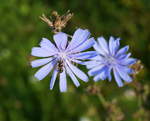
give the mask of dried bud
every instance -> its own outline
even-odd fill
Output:
[[[52,16],[59,17],[58,13],[56,12],[58,11],[52,11],[51,15],[52,13]]]
[[[55,11],[54,10],[51,14],[51,17],[49,17],[54,19],[51,19],[47,18],[43,13],[41,17],[40,15],[40,19],[44,21],[44,22],[48,24],[48,25],[52,30],[52,32],[56,33],[61,31],[66,25],[68,21],[72,18],[73,14],[74,13],[70,13],[70,11],[67,11],[66,14],[65,14],[61,16]]]
[[[143,69],[143,65],[142,65],[140,60],[138,60],[138,61],[130,67],[134,70],[136,76],[136,74],[137,74]]]

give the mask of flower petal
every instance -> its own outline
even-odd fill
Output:
[[[91,69],[88,73],[90,76],[96,75],[102,72],[106,67],[106,66],[102,64],[103,65],[99,65]]]
[[[94,81],[103,80],[105,80],[108,75],[107,76],[108,68],[104,68],[103,71],[98,74],[94,77]]]
[[[89,38],[90,34],[91,33],[87,30],[79,29],[77,29],[74,34],[70,43],[69,44],[67,48],[68,51],[72,50],[76,48]]]
[[[53,37],[56,44],[60,51],[61,50],[66,48],[67,40],[67,34],[63,33],[64,32],[60,32],[56,34],[53,36]]]
[[[32,56],[41,57],[48,57],[54,55],[56,53],[50,52],[52,53],[49,52],[43,48],[37,47],[33,47],[32,50],[31,54]]]
[[[46,64],[52,60],[53,58],[51,56],[50,58],[38,59],[31,62],[31,65],[34,69],[34,67],[38,67]]]
[[[132,65],[132,64],[136,63],[136,59],[132,58],[128,58],[126,59],[120,60],[120,64],[126,66]]]
[[[116,39],[116,40],[112,37],[110,37],[109,42],[109,48],[111,55],[114,55],[118,49],[120,44],[119,42],[120,38]]]
[[[118,68],[122,70],[126,73],[129,74],[133,74],[134,72],[135,71],[127,66],[121,65],[117,65]]]
[[[85,42],[79,45],[79,46],[71,50],[70,49],[70,53],[74,53],[83,51],[92,47],[95,43],[95,42],[94,38],[91,38],[89,39],[85,41],[83,41]],[[68,49],[67,52],[69,52]]]
[[[112,67],[109,67],[107,72],[106,73],[109,81],[113,80],[112,79],[111,73],[112,69]]]
[[[104,57],[98,55],[92,58],[90,59],[92,60],[96,60],[94,61],[100,62],[104,61]]]
[[[114,69],[113,68],[114,78],[115,76],[115,81],[116,81],[118,86],[121,87],[123,86],[123,83],[118,72]]]
[[[123,54],[118,56],[117,59],[120,61],[128,59],[131,55],[131,53],[127,53],[129,54]]]
[[[119,57],[120,55],[124,54],[128,51],[129,47],[130,46],[126,46],[122,48],[116,53],[115,57]]]
[[[111,54],[114,55],[115,51],[114,53],[114,45],[115,47],[114,42],[115,41],[113,37],[110,37],[109,42],[109,49]]]
[[[60,74],[60,78],[59,83],[60,91],[62,92],[66,92],[67,90],[67,83],[65,70],[63,68],[63,72],[61,73]]]
[[[65,68],[66,66],[66,70],[68,74],[72,80],[76,87],[80,86],[80,83],[79,82],[69,67],[66,65]]]
[[[101,55],[106,55],[107,53],[103,50],[101,46],[97,44],[99,43],[95,42],[94,46],[93,46],[96,51]]]
[[[132,80],[132,79],[123,69],[116,67],[116,70],[119,74],[121,78],[127,82],[131,82]]]
[[[54,69],[50,83],[50,89],[52,90],[54,86],[57,76],[58,72],[56,69]]]
[[[83,65],[86,65],[87,69],[90,69],[100,65],[102,63],[97,62],[93,60],[94,61],[91,61],[83,62]]]
[[[70,56],[71,58],[80,59],[82,60],[89,59],[97,55],[96,51],[86,51],[88,52],[84,52],[75,54],[71,54]]]
[[[40,46],[45,49],[49,51],[50,52],[58,52],[58,50],[52,42],[51,44],[51,41],[46,38],[42,38],[42,41],[40,42]]]
[[[86,74],[75,66],[68,61],[67,62],[67,63],[70,68],[77,77],[86,82],[88,81],[88,78]]]
[[[79,64],[84,65],[84,64],[85,63],[80,60],[75,59],[71,59],[71,63],[72,62]]]
[[[39,80],[41,80],[47,76],[49,74],[56,62],[56,60],[54,60],[52,61],[38,70],[35,74],[34,76]]]
[[[108,45],[106,41],[103,37],[99,37],[98,40],[98,42],[102,49],[107,53],[109,53],[108,49]]]

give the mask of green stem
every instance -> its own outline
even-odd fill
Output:
[[[105,109],[108,105],[108,103],[105,99],[104,96],[100,93],[97,95],[101,103],[104,107]]]

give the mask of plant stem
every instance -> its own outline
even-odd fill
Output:
[[[106,108],[108,106],[108,102],[105,100],[104,96],[100,93],[97,95],[100,101],[104,108]]]

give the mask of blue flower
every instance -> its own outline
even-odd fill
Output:
[[[78,29],[77,29],[74,34],[71,41],[69,43],[68,40],[68,35],[62,32],[60,32],[54,35],[53,38],[55,42],[55,45],[48,40],[49,39],[43,38],[42,41],[40,43],[40,47],[34,47],[33,46],[31,55],[33,56],[40,57],[45,57],[47,58],[35,60],[31,62],[31,66],[34,67],[38,67],[43,66],[35,73],[35,77],[39,80],[41,80],[44,78],[52,71],[52,76],[50,82],[50,89],[53,89],[53,87],[57,77],[58,74],[59,76],[59,84],[60,90],[61,92],[65,92],[67,89],[67,83],[66,74],[68,74],[72,80],[76,87],[77,87],[80,85],[78,79],[75,77],[77,77],[87,83],[88,79],[87,75],[73,64],[74,63],[82,64],[84,61],[85,60],[90,58],[96,55],[95,51],[93,51],[81,52],[93,46],[95,42],[94,38],[88,38],[90,37],[90,33],[88,30]]]
[[[94,45],[94,48],[97,52],[97,56],[92,58],[91,61],[85,62],[87,68],[90,69],[88,73],[90,76],[94,76],[94,81],[103,80],[105,80],[107,77],[110,82],[112,79],[111,73],[115,74],[114,75],[115,80],[119,87],[122,87],[123,85],[122,79],[123,80],[126,82],[131,82],[132,80],[132,79],[129,75],[133,73],[134,71],[129,67],[137,61],[135,59],[130,57],[131,53],[127,54],[126,52],[128,51],[129,47],[130,46],[126,46],[120,49],[119,50],[120,43],[120,39],[119,38],[115,39],[112,37],[110,37],[108,45],[106,41],[103,37],[99,37],[98,40],[98,44],[97,41]]]

